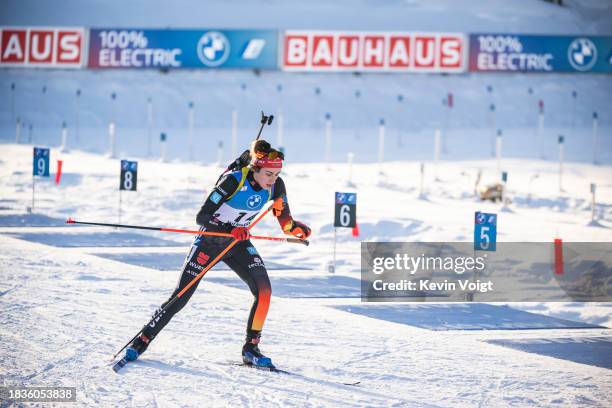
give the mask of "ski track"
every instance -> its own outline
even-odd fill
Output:
[[[306,299],[274,299],[264,345],[280,367],[297,373],[293,375],[263,372],[221,362],[219,356],[239,359],[239,347],[250,295],[245,291],[205,282],[187,307],[156,340],[141,360],[127,366],[117,376],[110,368],[108,358],[147,318],[155,304],[151,294],[139,295],[138,286],[157,287],[156,296],[160,302],[174,284],[175,275],[128,265],[118,271],[115,262],[73,251],[59,251],[53,248],[0,235],[1,246],[5,249],[2,270],[3,281],[13,289],[0,298],[3,313],[1,343],[3,357],[2,380],[5,384],[51,384],[77,387],[79,405],[128,406],[240,405],[245,406],[491,406],[522,405],[545,406],[582,405],[607,406],[611,381],[609,370],[521,352],[482,342],[479,336],[462,336],[461,331],[450,335],[379,321],[377,330],[366,329],[370,319],[326,308]],[[23,259],[37,259],[29,265],[21,265],[20,270],[33,273],[16,273],[15,269]],[[16,264],[7,259],[11,253],[21,254]],[[341,381],[362,381],[358,386],[342,385]],[[80,279],[83,274],[101,279]],[[478,364],[469,364],[477,356]]]
[[[19,239],[10,234],[27,232],[31,238],[70,235],[70,242],[90,242],[93,233],[108,245],[107,228],[25,225],[21,227],[0,226],[0,381],[5,384],[75,386],[78,394],[78,406],[182,407],[187,406],[399,406],[584,406],[611,407],[612,370],[592,366],[486,343],[487,339],[570,338],[612,335],[609,329],[539,330],[433,331],[344,312],[329,306],[360,304],[360,300],[328,297],[329,287],[311,288],[314,298],[273,297],[261,347],[279,367],[297,375],[268,373],[227,364],[230,360],[239,362],[245,322],[253,296],[246,290],[218,284],[204,278],[190,302],[158,337],[141,360],[114,374],[108,360],[150,317],[176,285],[179,270],[161,271],[100,257],[96,253],[137,254],[186,253],[191,237],[173,237],[156,233],[149,236],[184,243],[184,247],[132,247],[110,240],[116,247],[62,247],[61,237],[43,244]],[[355,166],[359,187],[360,225],[365,239],[426,241],[470,240],[474,207],[497,212],[498,206],[473,200],[470,183],[451,192],[444,186],[463,169],[491,165],[487,162],[443,163],[446,181],[429,183],[425,201],[409,186],[398,189],[407,173],[396,163],[386,182],[367,176],[374,166]],[[610,228],[587,228],[590,211],[581,197],[585,174],[601,185],[599,222],[612,226],[612,196],[608,180],[610,167],[567,164],[568,199],[544,188],[530,205],[522,201],[500,220],[500,240],[549,240],[556,228],[564,235],[592,241],[610,241]],[[304,188],[296,188],[296,176],[287,176],[293,212],[314,227],[314,239],[307,249],[257,242],[257,247],[265,259],[292,266],[307,265],[313,270],[273,270],[270,277],[300,278],[300,284],[308,286],[308,277],[324,278],[333,232],[327,203],[343,179],[343,167],[328,173],[312,164],[313,177],[299,179]],[[184,198],[202,194],[193,187],[212,183],[219,170],[192,164],[165,164],[143,160],[142,191],[124,197],[126,223],[175,226],[192,225],[196,199],[170,201],[177,192]],[[76,186],[37,185],[42,210],[54,224],[66,217],[115,220],[116,180],[108,158],[77,152],[65,156],[65,162],[89,160],[91,167]],[[541,303],[510,305],[528,311],[610,325],[610,304],[553,304]],[[359,241],[344,232],[338,234],[338,277],[359,278]],[[29,172],[2,178],[6,200],[21,208],[30,201]],[[8,154],[0,168],[0,174],[11,174],[6,168],[31,168],[31,147],[7,145]],[[551,167],[550,163],[522,161],[514,162],[516,178],[526,177],[528,167]],[[274,234],[279,230],[274,220],[263,220],[257,231]],[[238,279],[229,271],[211,270],[208,276]],[[198,173],[202,178],[176,183],[180,175]],[[158,180],[148,181],[146,167],[158,169]],[[527,196],[517,183],[515,195]],[[15,209],[1,213],[24,216]],[[169,210],[156,207],[163,199]],[[340,384],[359,380],[357,387]],[[86,198],[98,193],[98,201]],[[308,187],[317,182],[318,190]]]

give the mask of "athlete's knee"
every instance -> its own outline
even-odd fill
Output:
[[[262,291],[259,296],[258,299],[258,303],[263,307],[268,308],[270,304],[271,298],[271,291]]]
[[[268,284],[267,286],[263,286],[261,287],[257,286],[251,288],[251,292],[253,296],[255,304],[261,305],[266,304],[266,305],[270,303],[270,299],[272,294],[271,288]]]
[[[191,296],[196,289],[192,287],[187,291],[180,297],[177,295],[182,291],[179,289],[175,290],[167,301],[162,304],[161,308],[166,308],[169,313],[173,315],[182,309],[188,302]]]
[[[266,297],[270,298],[271,294],[271,285],[267,273],[264,268],[263,272],[253,275],[255,275],[252,281],[249,285],[251,292],[255,298]]]
[[[258,287],[257,293],[255,296],[259,304],[263,303],[268,304],[269,304],[272,293],[271,286],[269,284]]]

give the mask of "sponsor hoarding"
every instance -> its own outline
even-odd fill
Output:
[[[593,72],[608,73],[612,72],[612,37],[594,36],[552,36],[497,34],[484,33],[484,34],[470,34],[469,70],[475,72]]]
[[[355,31],[292,31],[284,32],[281,65],[283,70],[292,71],[407,72],[435,72],[456,73],[465,72],[466,36],[460,33],[377,32]]]
[[[103,28],[90,30],[89,68],[157,68],[166,69],[189,68],[244,68],[277,69],[278,41],[277,30],[157,30]]]
[[[0,27],[0,67],[53,68],[80,68],[83,64],[86,47],[85,34],[85,29],[72,27]]]

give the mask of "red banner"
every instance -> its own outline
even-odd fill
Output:
[[[34,68],[38,67],[45,68],[81,68],[84,58],[85,41],[83,28],[57,28],[53,27],[19,28],[2,27],[0,31],[0,66],[23,67]]]
[[[282,69],[288,71],[354,71],[411,72],[437,72],[458,73],[465,72],[466,50],[465,34],[455,33],[365,32],[313,31],[286,31],[283,38]]]

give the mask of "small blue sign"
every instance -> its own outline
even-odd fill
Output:
[[[120,190],[135,191],[137,190],[138,161],[121,160],[120,183]]]
[[[34,147],[33,152],[33,176],[49,177],[50,175],[49,171],[50,155],[50,148],[42,148]]]
[[[353,228],[357,226],[356,217],[356,193],[346,193],[336,192],[335,195],[334,227]]]
[[[496,250],[497,218],[497,214],[484,213],[477,211],[475,215],[474,242],[474,250],[492,251]]]

